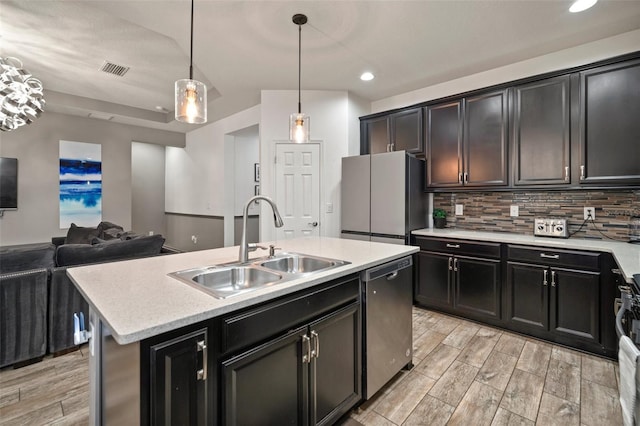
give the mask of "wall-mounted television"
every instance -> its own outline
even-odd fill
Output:
[[[17,158],[0,157],[0,210],[13,210],[17,209],[18,193],[18,162]]]

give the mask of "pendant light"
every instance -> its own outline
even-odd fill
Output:
[[[296,14],[291,18],[294,24],[298,25],[299,31],[298,67],[298,72],[299,76],[298,81],[298,107],[297,112],[290,115],[290,139],[298,143],[308,142],[310,138],[310,117],[307,115],[301,112],[301,43],[301,29],[303,24],[307,23],[307,16],[303,14]]]
[[[193,79],[193,31],[194,9],[194,0],[191,0],[191,28],[190,51],[190,56],[189,79],[183,79],[175,81],[175,119],[181,122],[193,124],[201,124],[207,122],[207,92],[206,85],[199,81]]]

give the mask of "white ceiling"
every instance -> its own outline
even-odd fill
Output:
[[[209,121],[214,121],[260,103],[260,89],[298,89],[298,28],[290,19],[296,13],[305,13],[310,20],[302,29],[302,90],[345,90],[372,101],[640,28],[640,0],[601,0],[590,10],[577,14],[568,13],[570,0],[528,0],[287,1],[195,0],[194,41],[194,78],[204,81],[209,89]],[[173,121],[173,85],[175,80],[188,77],[190,0],[83,0],[0,0],[0,55],[20,57],[26,69],[43,82],[46,91],[47,109],[79,115],[110,118],[114,121],[185,132],[194,127]],[[123,78],[98,71],[105,60],[132,68]],[[367,69],[377,76],[372,82],[360,82],[359,75]],[[170,113],[156,111],[156,105],[165,108]]]

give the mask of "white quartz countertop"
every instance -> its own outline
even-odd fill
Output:
[[[167,275],[171,272],[238,261],[238,247],[230,247],[77,267],[68,269],[67,274],[97,314],[108,326],[115,340],[121,344],[132,343],[152,336],[300,290],[417,252],[417,247],[332,238],[312,237],[274,242],[285,252],[295,252],[348,261],[350,264],[225,299],[218,299]],[[265,256],[267,252],[259,250],[250,254],[250,259]]]
[[[564,239],[541,237],[536,237],[529,235],[462,230],[448,229],[430,229],[413,230],[412,235],[420,236],[463,239],[540,246],[553,248],[587,250],[612,253],[614,258],[627,282],[631,282],[633,275],[640,273],[640,245],[614,241],[572,238]]]

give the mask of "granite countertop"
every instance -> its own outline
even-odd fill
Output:
[[[429,228],[413,231],[413,235],[420,236],[463,239],[540,246],[554,248],[586,250],[612,253],[614,258],[627,282],[632,282],[633,274],[640,274],[640,245],[621,242],[603,240],[572,238],[565,239],[542,237],[535,237],[531,235],[504,233],[498,233],[450,229],[433,229]]]
[[[107,324],[115,340],[121,344],[132,343],[155,335],[294,292],[417,252],[417,247],[332,238],[312,237],[274,242],[284,252],[296,252],[348,261],[350,264],[225,299],[218,299],[167,275],[168,273],[198,267],[216,265],[236,261],[238,257],[238,247],[230,247],[77,267],[68,269],[68,275],[99,317]],[[250,253],[250,259],[266,256],[266,251]]]

